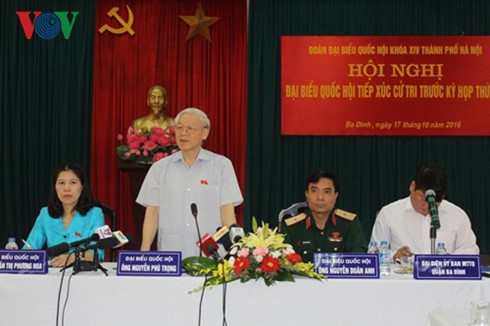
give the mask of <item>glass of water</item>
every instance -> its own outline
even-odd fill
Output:
[[[472,301],[470,304],[470,326],[489,326],[490,324],[490,303],[487,301]]]

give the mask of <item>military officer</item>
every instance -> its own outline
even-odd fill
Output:
[[[339,182],[335,175],[323,170],[318,170],[307,176],[305,195],[308,205],[308,209],[304,212],[284,220],[281,229],[285,235],[285,241],[293,246],[296,252],[301,255],[304,262],[312,262],[314,252],[366,252],[367,248],[367,242],[362,230],[362,226],[355,214],[335,208],[336,201],[338,196]]]

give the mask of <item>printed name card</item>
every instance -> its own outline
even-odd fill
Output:
[[[117,271],[117,275],[124,276],[181,276],[182,272],[181,265],[181,252],[176,252],[158,251],[154,252],[128,251],[120,251],[118,254]]]
[[[0,250],[0,273],[34,274],[47,274],[48,272],[47,256],[46,251],[42,250]]]
[[[350,253],[344,253],[340,254],[332,253],[318,253],[314,255],[314,268],[316,272],[324,275],[330,278],[354,278],[358,279],[361,278],[371,279],[380,277],[379,270],[379,256],[376,254],[364,254],[360,253],[356,254]]]
[[[414,279],[447,280],[481,280],[482,276],[481,274],[480,259],[479,255],[415,255],[414,272]]]

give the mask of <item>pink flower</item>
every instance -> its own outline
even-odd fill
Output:
[[[131,154],[130,152],[126,152],[125,154],[124,152],[124,157],[128,158],[132,155]]]
[[[148,151],[146,150],[143,151],[143,156],[146,157],[148,156]]]
[[[168,157],[168,154],[166,153],[163,153],[159,152],[161,153],[156,153],[153,157],[152,162],[154,163],[165,157],[165,154],[167,154]]]
[[[154,142],[155,141],[149,140],[145,142],[143,146],[144,150],[149,151],[150,151],[154,150],[157,146],[158,145]]]
[[[258,247],[253,250],[253,255],[256,256],[262,256],[266,255],[269,251],[267,247]]]
[[[133,142],[139,142],[139,136],[135,134],[127,134],[126,137],[126,139],[128,143]]]
[[[151,127],[153,128],[149,129],[153,131],[153,135],[156,135],[157,137],[161,136],[165,134],[165,131],[158,127]]]
[[[158,138],[158,143],[163,146],[166,147],[172,145],[172,144],[169,138],[167,137],[162,135],[162,136]]]
[[[248,257],[249,253],[250,253],[249,248],[242,248],[237,254],[238,257]]]
[[[173,154],[177,152],[178,150],[179,149],[174,149],[170,152]]]
[[[132,142],[128,142],[128,145],[130,149],[134,149],[135,150],[139,149],[140,145],[141,144],[137,141],[130,141]]]
[[[117,138],[120,142],[121,141],[123,140],[123,136],[120,134],[118,134]]]

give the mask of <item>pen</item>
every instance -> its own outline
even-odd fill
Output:
[[[28,249],[32,249],[32,248],[23,238],[22,241],[26,247]]]

